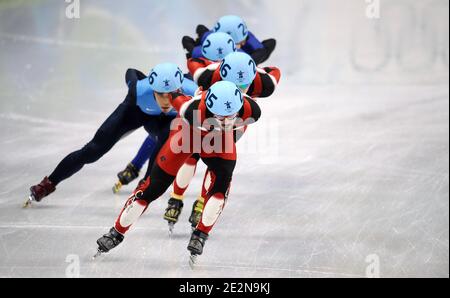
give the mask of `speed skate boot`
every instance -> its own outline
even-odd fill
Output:
[[[164,219],[168,221],[169,227],[169,235],[173,234],[173,230],[175,223],[177,223],[179,217],[182,211],[184,205],[182,200],[174,198],[170,198],[168,202],[168,207],[167,207],[164,215]]]
[[[205,243],[209,235],[198,230],[196,230],[192,233],[190,241],[187,248],[190,253],[191,253],[189,263],[192,268],[195,264],[198,256],[202,254]]]
[[[43,198],[47,196],[56,190],[56,188],[54,184],[47,178],[49,177],[45,177],[39,184],[35,185],[30,188],[30,193],[29,197],[23,206],[25,208],[30,206],[32,202],[33,201],[40,202]]]
[[[191,214],[189,218],[189,221],[194,231],[201,219],[202,214],[204,206],[204,199],[200,197],[200,198],[195,201],[192,207],[192,210]]]
[[[95,258],[102,254],[102,253],[106,253],[110,251],[112,249],[116,247],[123,241],[124,237],[122,234],[120,234],[114,227],[112,228],[111,228],[109,232],[97,240],[98,248],[97,254],[93,257]]]
[[[129,163],[124,170],[118,173],[117,176],[119,180],[118,181],[113,187],[113,191],[114,193],[118,193],[123,185],[127,185],[139,176],[139,170],[131,163]]]

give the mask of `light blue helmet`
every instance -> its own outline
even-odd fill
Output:
[[[205,100],[206,105],[209,111],[215,115],[226,117],[232,115],[236,113],[242,108],[243,104],[243,98],[242,93],[236,85],[231,82],[223,81],[219,81],[214,84],[208,89],[207,94]]]
[[[220,68],[220,74],[222,79],[226,81],[232,82],[238,86],[250,85],[253,81],[256,75],[256,64],[252,58],[248,54],[241,52],[234,52],[226,56],[222,61]]]
[[[215,32],[217,33],[212,33],[208,35],[208,36],[205,40],[202,45],[202,53],[204,57],[212,61],[219,61],[223,59],[228,54],[236,51],[236,47],[235,43],[233,39],[229,34],[221,32]]]
[[[248,31],[246,23],[239,17],[234,15],[228,15],[220,18],[216,24],[214,30],[216,32],[224,32],[230,34],[233,38],[236,44],[241,42],[245,40],[248,35]]]
[[[150,72],[149,77],[149,81],[151,88],[155,91],[159,93],[169,93],[181,88],[184,78],[183,74],[180,68],[176,65],[172,63],[163,63],[155,66]]]

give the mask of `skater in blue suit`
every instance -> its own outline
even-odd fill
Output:
[[[92,140],[79,150],[73,152],[64,158],[50,175],[45,177],[40,183],[30,188],[30,196],[23,207],[29,206],[32,201],[38,202],[56,190],[58,184],[81,170],[84,165],[96,162],[105,154],[123,137],[129,133],[141,127],[145,128],[154,141],[153,150],[156,154],[169,136],[170,124],[177,114],[170,104],[169,93],[178,90],[192,96],[196,89],[196,84],[184,77],[179,67],[171,63],[164,63],[156,66],[151,70],[148,77],[138,70],[128,69],[125,76],[128,87],[128,91],[124,100],[99,128]],[[152,163],[148,163],[151,170]]]
[[[145,180],[148,175],[148,169],[150,169],[154,161],[155,155],[159,152],[159,148],[161,144],[157,145],[157,141],[152,134],[149,134],[144,141],[138,151],[136,155],[133,159],[125,168],[117,174],[118,180],[113,187],[113,193],[118,193],[122,187],[122,186],[127,185],[137,178],[139,177],[140,172],[146,161],[148,162],[147,172],[144,177],[141,181]],[[183,83],[182,89],[184,94],[189,95],[193,95],[198,87],[196,83],[191,79],[189,75],[184,75],[185,79]]]

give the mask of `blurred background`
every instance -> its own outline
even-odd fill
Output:
[[[88,141],[98,127],[121,101],[126,93],[124,74],[130,66],[147,73],[152,65],[172,60],[186,70],[186,60],[180,39],[185,35],[194,36],[198,23],[212,28],[219,17],[228,14],[239,14],[259,39],[275,38],[278,42],[276,50],[265,64],[279,67],[283,73],[280,86],[272,98],[262,103],[264,121],[249,132],[242,144],[231,201],[204,258],[203,270],[192,273],[185,266],[187,234],[171,243],[175,259],[168,257],[164,222],[161,218],[166,201],[155,202],[155,210],[134,233],[142,239],[158,239],[154,248],[133,238],[136,256],[126,255],[126,248],[100,265],[82,265],[83,276],[221,276],[254,277],[263,276],[294,277],[367,276],[368,256],[379,256],[382,277],[448,277],[449,259],[449,196],[449,2],[445,0],[234,0],[220,1],[198,0],[80,0],[79,18],[68,18],[67,11],[75,1],[47,0],[0,0],[0,235],[1,239],[0,276],[64,276],[66,255],[73,252],[82,256],[95,251],[95,240],[112,222],[129,190],[115,200],[111,211],[110,190],[116,175],[134,155],[146,133],[139,131],[123,141],[94,166],[90,166],[61,186],[50,207],[25,212],[16,207],[28,194],[28,187],[47,175],[65,155]],[[195,197],[200,184],[200,173],[191,187],[190,196]],[[241,245],[248,248],[238,254],[233,249]],[[236,235],[236,223],[246,231]],[[69,230],[76,235],[69,239],[64,232]],[[145,227],[153,226],[150,237]],[[249,150],[249,143],[259,145]]]
[[[51,92],[77,92],[88,84],[96,89],[118,89],[121,85],[124,70],[131,66],[147,71],[156,63],[163,61],[173,61],[185,67],[185,58],[181,44],[182,35],[194,35],[195,26],[201,23],[211,28],[220,16],[227,14],[238,14],[246,20],[250,29],[259,39],[276,38],[279,46],[267,64],[278,65],[283,71],[284,85],[327,84],[448,84],[449,50],[448,1],[443,0],[415,1],[396,0],[288,1],[242,0],[219,1],[215,3],[205,0],[180,1],[172,0],[162,2],[132,0],[125,4],[120,1],[94,0],[80,1],[80,18],[69,19],[65,14],[71,3],[48,0],[16,1],[0,0],[0,32],[2,51],[0,62],[3,70],[1,74],[2,89],[13,93],[20,81],[26,82],[27,91],[34,93],[45,90]],[[378,11],[370,6],[380,5]],[[3,99],[1,105],[8,105]]]

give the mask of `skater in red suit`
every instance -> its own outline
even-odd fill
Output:
[[[281,74],[279,69],[275,67],[268,67],[262,68],[254,67],[255,64],[248,54],[235,52],[226,56],[224,60],[217,62],[212,61],[205,58],[192,58],[188,60],[188,68],[195,81],[205,90],[215,82],[223,80],[230,81],[238,85],[242,92],[246,93],[254,99],[257,98],[268,97],[273,94],[280,79]],[[180,169],[173,184],[173,191],[164,215],[164,219],[168,220],[170,233],[172,232],[174,225],[178,220],[184,205],[183,201],[185,192],[195,174],[198,162],[200,158],[199,154],[193,154]],[[211,175],[207,170],[204,176],[201,194],[197,198],[192,207],[189,218],[192,228],[196,227],[200,220],[208,187],[211,183]],[[246,128],[244,126],[237,137],[241,137]]]
[[[170,101],[173,107],[179,112],[179,116],[172,124],[170,137],[164,145],[157,157],[149,178],[130,197],[119,215],[113,228],[97,241],[99,254],[109,251],[123,241],[124,235],[143,213],[151,202],[159,198],[172,183],[179,169],[193,153],[199,153],[203,161],[207,165],[212,177],[212,182],[207,192],[203,214],[199,224],[193,232],[187,249],[195,256],[202,254],[206,239],[222,211],[228,196],[231,181],[236,162],[236,150],[234,136],[234,129],[256,122],[260,117],[261,112],[257,103],[246,95],[233,83],[224,81],[216,83],[207,90],[192,98],[178,93],[173,93]]]

